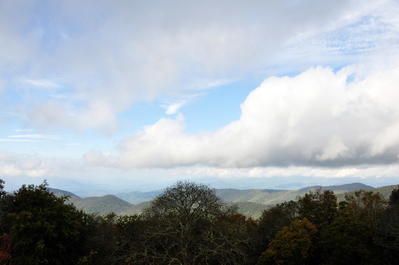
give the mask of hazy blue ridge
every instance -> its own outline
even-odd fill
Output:
[[[303,196],[307,192],[317,188],[333,190],[339,201],[344,200],[346,195],[360,189],[373,191],[381,193],[387,200],[393,189],[397,188],[397,185],[387,186],[376,188],[360,183],[351,183],[351,184],[328,186],[315,186],[294,190],[255,189],[215,189],[216,195],[227,203],[237,204],[239,213],[243,214],[250,217],[257,218],[261,215],[262,211],[278,203],[291,200],[296,200],[299,196]],[[121,193],[114,195],[109,194],[104,196],[97,196],[82,198],[71,192],[60,189],[47,188],[58,196],[69,196],[68,202],[73,204],[79,209],[81,209],[88,213],[93,213],[103,215],[113,212],[119,215],[125,215],[140,214],[145,207],[147,207],[153,198],[162,193],[162,189],[148,192],[137,192],[137,191]]]

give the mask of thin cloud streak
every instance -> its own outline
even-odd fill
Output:
[[[51,135],[35,134],[26,134],[22,135],[11,135],[7,137],[14,138],[34,138],[43,139],[55,140],[59,140],[63,139],[59,136],[55,135]]]
[[[34,140],[22,139],[0,139],[1,142],[49,142],[47,141]]]
[[[42,88],[51,89],[59,88],[62,86],[56,82],[52,80],[48,79],[39,79],[35,80],[31,79],[26,79],[22,81],[28,84],[33,85],[33,86]]]

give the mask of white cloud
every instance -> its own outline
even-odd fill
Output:
[[[163,119],[119,143],[116,154],[104,156],[98,151],[86,154],[87,161],[92,164],[112,166],[124,168],[147,167],[169,167],[195,165],[203,165],[221,167],[293,166],[351,166],[365,164],[391,164],[398,163],[399,141],[397,134],[399,123],[399,96],[396,85],[399,81],[399,67],[388,70],[373,73],[363,79],[347,83],[348,74],[356,74],[357,67],[353,66],[334,73],[333,69],[320,67],[310,69],[294,77],[269,77],[258,88],[251,92],[241,106],[241,118],[213,133],[197,135],[189,135],[184,132],[185,126],[182,114],[175,119]]]
[[[303,179],[303,177],[328,178],[338,179],[339,178],[347,178],[360,179],[379,177],[383,176],[389,178],[398,177],[399,164],[393,164],[391,165],[379,165],[357,166],[351,166],[339,168],[328,168],[324,167],[302,166],[276,167],[262,167],[240,168],[220,168],[203,166],[181,167],[169,169],[169,174],[176,176],[190,176],[194,178],[209,177],[213,177],[229,179],[234,178],[269,178],[278,177],[282,178],[287,177],[292,177],[291,183],[297,179]]]
[[[185,105],[187,101],[180,101],[180,102],[172,104],[172,105],[167,106],[166,113],[167,114],[173,114],[177,113],[180,108]]]
[[[20,139],[0,139],[0,142],[43,142],[41,141],[36,140]]]
[[[80,178],[84,176],[88,179],[92,178],[94,179],[97,177],[88,174],[87,165],[84,165],[80,159],[71,159],[60,157],[45,157],[38,154],[20,154],[12,152],[0,150],[0,178],[21,177],[32,177],[50,179],[62,176],[62,177],[73,178],[77,176]],[[104,169],[100,169],[99,172],[104,171]]]
[[[14,131],[18,133],[21,132],[31,132],[35,130],[32,129],[15,129]]]
[[[179,109],[191,102],[200,95],[194,94],[196,95],[181,95],[178,99],[170,100],[169,100],[164,103],[160,106],[166,109],[166,114],[170,115],[178,113]]]
[[[384,22],[387,26],[378,36],[378,40],[385,40],[385,36],[395,36],[393,26],[397,21],[393,13],[385,12],[397,8],[395,1],[374,1],[370,3],[358,0],[346,1],[341,0],[328,3],[313,0],[301,1],[221,1],[174,1],[170,2],[148,1],[144,4],[136,2],[116,1],[71,1],[45,6],[50,11],[40,17],[34,12],[41,3],[32,0],[27,3],[16,0],[4,6],[1,11],[0,46],[4,48],[0,54],[0,69],[7,69],[14,77],[23,76],[33,85],[43,87],[56,87],[61,86],[52,79],[37,79],[42,76],[55,76],[64,82],[62,87],[72,94],[87,94],[83,103],[72,100],[50,100],[38,96],[31,99],[23,109],[32,125],[75,128],[82,130],[93,128],[114,131],[117,127],[116,115],[127,108],[136,100],[153,99],[158,96],[174,94],[192,86],[195,80],[226,80],[239,78],[249,73],[257,72],[273,65],[275,61],[283,62],[284,56],[275,54],[286,53],[289,44],[295,54],[307,54],[290,60],[296,60],[294,71],[315,63],[310,58],[322,58],[325,63],[346,54],[347,50],[342,48],[346,40],[338,44],[337,52],[327,56],[326,49],[330,52],[334,49],[325,34],[339,28],[350,27],[350,34],[363,28],[355,23],[370,13],[375,19],[366,23],[365,27]],[[349,59],[353,61],[371,50],[368,49]],[[364,43],[363,34],[352,42],[357,44]],[[169,113],[177,112],[179,105],[171,106]],[[337,39],[343,37],[338,34],[329,39]],[[46,27],[50,20],[55,27]],[[299,35],[306,37],[295,41]],[[375,45],[373,36],[370,47]],[[107,129],[107,124],[111,124],[111,129]]]
[[[123,169],[159,167],[169,168],[190,166],[193,174],[203,172],[222,176],[247,174],[251,176],[295,174],[295,170],[313,175],[324,174],[335,176],[356,174],[362,170],[362,165],[390,174],[395,171],[398,159],[398,74],[399,35],[398,2],[391,0],[364,1],[360,0],[317,1],[313,0],[297,1],[293,0],[275,1],[252,0],[248,1],[162,1],[152,0],[141,3],[135,1],[75,0],[47,4],[43,13],[42,4],[36,0],[22,1],[17,0],[2,3],[0,14],[0,92],[5,120],[21,121],[21,127],[55,129],[71,128],[82,131],[101,130],[111,134],[119,129],[118,114],[130,108],[134,101],[155,99],[163,104],[168,115],[183,111],[185,105],[193,102],[199,90],[220,86],[245,78],[265,76],[266,80],[248,96],[241,106],[241,118],[217,131],[193,135],[186,134],[184,115],[177,115],[177,119],[162,119],[120,142],[110,153],[91,151],[85,155],[86,163],[99,166],[96,172],[103,174],[104,166]],[[14,159],[1,161],[0,173],[12,175],[25,174],[35,176],[71,172],[76,175],[91,167],[78,161],[65,162],[41,157],[7,154]],[[1,141],[41,141],[52,135],[26,134],[44,137],[12,137]],[[317,65],[329,66],[334,69],[353,64],[337,72],[327,67],[310,67]],[[378,166],[389,163],[389,173]],[[285,74],[300,73],[293,77],[279,77]],[[18,89],[27,85],[40,89]],[[345,81],[354,72],[349,83]]]
[[[92,128],[100,129],[109,134],[114,133],[117,129],[117,124],[115,114],[108,102],[104,101],[97,101],[93,100],[89,102],[88,106],[84,108],[76,108],[70,104],[64,104],[63,102],[54,100],[46,102],[45,104],[34,104],[31,110],[25,114],[29,120],[34,121],[35,125],[46,127],[60,128],[67,127],[82,131]]]
[[[50,89],[60,88],[61,86],[60,84],[53,80],[49,79],[22,79],[21,81],[33,86],[41,88]]]
[[[16,176],[23,175],[33,177],[47,176],[51,174],[49,166],[47,162],[43,160],[39,157],[34,155],[17,155],[13,153],[9,152],[0,151],[0,176]]]
[[[205,90],[221,86],[225,85],[238,81],[238,79],[229,78],[231,79],[223,78],[221,78],[223,79],[201,79],[195,80],[190,88],[190,89],[197,90]]]
[[[11,135],[7,137],[14,138],[28,138],[45,139],[54,140],[58,140],[63,139],[60,136],[54,135],[35,134],[25,134],[21,135],[22,134],[18,135]]]

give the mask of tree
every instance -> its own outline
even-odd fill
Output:
[[[4,190],[4,184],[5,184],[4,180],[0,179],[0,198],[2,198],[6,193]]]
[[[389,206],[399,206],[399,185],[398,188],[394,189],[391,193],[389,201]]]
[[[380,193],[376,193],[371,191],[360,190],[345,196],[345,201],[343,205],[340,210],[340,215],[350,216],[350,218],[358,222],[363,222],[369,226],[373,229],[377,227],[380,221],[380,219],[386,208],[387,202]]]
[[[383,247],[387,261],[385,262],[388,264],[398,264],[397,258],[399,255],[399,187],[392,191],[389,201],[388,206],[382,215],[380,222],[376,230],[376,235],[375,240],[379,246]]]
[[[93,215],[95,214],[86,215],[85,222],[86,226],[90,228],[86,233],[86,237],[84,247],[85,256],[80,257],[78,265],[83,265],[88,264],[102,265],[115,264],[114,262],[115,254],[117,246],[116,238],[117,236],[115,224],[116,214],[112,213],[104,216]]]
[[[1,201],[1,216],[2,226],[7,233],[12,245],[11,252],[13,265],[24,264],[75,264],[82,253],[84,238],[85,225],[84,220],[85,214],[77,209],[73,206],[65,203],[66,197],[57,197],[46,189],[46,183],[38,186],[30,185],[29,186],[23,185],[20,189],[13,193],[4,195]]]
[[[149,223],[142,240],[144,248],[140,256],[143,260],[143,264],[241,264],[245,263],[246,255],[242,255],[244,241],[240,226],[245,228],[245,222],[235,221],[231,219],[235,212],[235,208],[228,207],[216,196],[215,191],[207,186],[186,181],[181,181],[166,189],[164,193],[155,198],[149,207],[144,210],[143,216]]]
[[[359,222],[355,216],[341,216],[333,221],[322,233],[322,243],[323,261],[327,264],[335,265],[358,264],[376,264],[377,259],[375,253],[373,253],[376,248],[373,241],[373,231],[367,223],[360,221]]]
[[[270,242],[275,239],[275,234],[279,231],[285,226],[289,226],[294,219],[298,217],[298,204],[293,201],[288,201],[274,206],[268,209],[263,211],[261,216],[258,221],[259,244],[258,248],[262,252],[265,250]]]
[[[8,234],[4,233],[0,235],[0,264],[11,264],[12,259],[11,252],[11,239]]]
[[[6,207],[4,197],[5,199],[6,193],[4,190],[4,183],[5,183],[1,178],[0,180],[0,264],[10,264],[11,262],[11,240],[10,236],[5,232],[7,232],[5,226],[5,215],[6,215],[5,211]]]
[[[5,220],[7,212],[7,203],[6,198],[5,200],[7,194],[4,190],[4,186],[5,182],[1,179],[0,180],[0,230],[1,228],[0,233],[4,233],[5,231],[4,232],[5,226],[4,228],[5,222]]]
[[[307,192],[303,197],[300,197],[298,201],[299,207],[298,213],[301,218],[306,218],[312,223],[319,229],[331,223],[334,219],[336,215],[337,211],[337,199],[333,191],[327,190],[315,189],[317,190]]]
[[[259,257],[258,265],[268,264],[282,265],[280,264],[294,265],[301,264],[299,265],[307,264],[310,254],[314,238],[318,231],[315,225],[314,225],[305,218],[301,220],[297,219],[292,222],[289,227],[285,227],[276,234],[276,238],[270,243],[268,249]]]

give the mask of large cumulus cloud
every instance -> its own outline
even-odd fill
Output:
[[[349,66],[335,72],[329,68],[321,67],[311,68],[294,77],[269,77],[259,87],[252,91],[241,105],[241,118],[216,131],[197,135],[187,135],[184,130],[185,121],[181,114],[175,119],[162,119],[120,142],[115,152],[107,155],[98,151],[89,152],[85,157],[88,163],[126,168],[145,167],[170,167],[192,165],[203,165],[221,167],[288,166],[345,166],[367,164],[388,164],[397,163],[399,152],[399,110],[398,99],[399,67],[370,73],[366,76],[362,75],[361,67]]]

